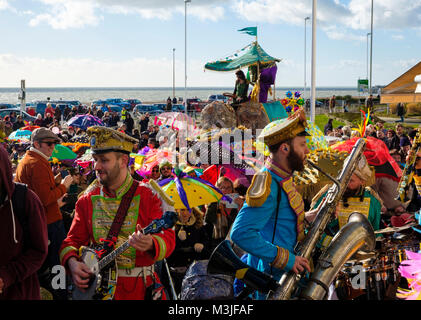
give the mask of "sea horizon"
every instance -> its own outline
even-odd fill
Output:
[[[182,87],[85,87],[26,87],[26,102],[51,99],[52,100],[77,100],[83,103],[89,103],[95,100],[111,98],[134,99],[138,99],[143,102],[165,102],[168,97],[173,98],[173,91],[175,91],[175,97],[183,99],[186,91],[188,98],[198,98],[205,101],[212,94],[221,94],[224,92],[233,92],[234,87],[226,86],[217,86],[195,87],[191,86],[186,88]],[[359,94],[356,87],[338,86],[320,86],[316,88],[316,98],[322,98],[329,97],[333,95],[339,96],[344,95],[359,96],[364,96],[364,94]],[[15,104],[20,102],[18,98],[20,91],[20,87],[0,87],[0,103],[10,103]],[[304,95],[304,88],[299,86],[283,87],[275,87],[275,99],[284,98],[286,91],[299,91]],[[310,87],[307,87],[305,97],[310,98]],[[273,98],[269,95],[269,99]]]

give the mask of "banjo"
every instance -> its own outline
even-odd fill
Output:
[[[103,245],[98,245],[91,247],[82,246],[79,250],[81,260],[90,268],[92,275],[88,284],[89,286],[83,293],[73,282],[70,286],[71,296],[71,300],[110,300],[114,297],[117,281],[117,267],[116,258],[130,247],[128,239],[120,246],[106,255],[102,257],[103,253]],[[143,229],[143,234],[150,234],[157,233],[164,229],[172,228],[177,220],[177,214],[171,211],[167,211],[163,214],[162,218],[153,220],[148,226]]]

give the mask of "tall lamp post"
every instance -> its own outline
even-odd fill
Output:
[[[372,57],[373,53],[372,49],[373,41],[373,7],[374,5],[373,0],[371,0],[371,32],[370,41],[371,41],[370,48],[370,72],[369,89],[369,93],[371,96],[372,92]]]
[[[366,78],[368,81],[369,77],[369,38],[368,38],[371,34],[372,33],[367,33],[367,65],[366,63],[367,73]]]
[[[311,17],[307,17],[303,20],[305,21],[304,36],[304,96],[304,101],[306,97],[306,23],[310,18]]]
[[[186,116],[188,114],[187,109],[187,3],[189,3],[192,1],[190,0],[184,0],[185,4],[185,85],[184,96],[185,112]]]
[[[313,0],[312,9],[312,49],[311,72],[311,103],[310,120],[314,123],[315,121],[315,112],[316,90],[316,35],[317,5],[317,0]]]
[[[175,98],[175,50],[177,49],[173,48],[173,98]]]

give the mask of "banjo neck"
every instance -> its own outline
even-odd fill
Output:
[[[151,234],[159,232],[163,229],[172,228],[177,220],[177,214],[172,211],[167,211],[163,214],[162,218],[153,220],[149,225],[142,230],[142,234]],[[99,271],[101,270],[111,262],[122,253],[130,247],[128,239],[122,245],[117,248],[101,259],[98,263]]]
[[[122,245],[117,248],[100,260],[98,264],[99,266],[99,270],[101,270],[111,262],[116,259],[116,258],[130,247],[128,240],[122,244]]]

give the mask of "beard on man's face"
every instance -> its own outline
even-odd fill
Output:
[[[101,170],[96,172],[96,175],[100,183],[104,186],[108,186],[112,184],[119,175],[120,172],[120,168],[117,162],[114,167],[110,170],[109,171],[105,171]]]
[[[296,153],[292,145],[291,145],[289,154],[287,157],[288,164],[291,170],[294,171],[303,171],[305,166],[304,167],[305,158],[303,159]]]

